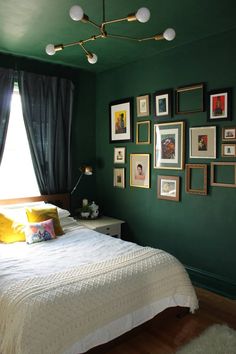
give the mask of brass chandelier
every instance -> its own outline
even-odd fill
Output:
[[[157,34],[149,37],[143,38],[138,38],[120,35],[108,33],[106,29],[107,25],[125,21],[131,22],[134,21],[138,21],[142,23],[146,23],[150,18],[150,13],[149,9],[145,7],[141,7],[135,14],[131,14],[123,18],[108,20],[105,19],[105,0],[103,0],[103,22],[100,24],[98,24],[89,19],[89,18],[84,12],[81,6],[75,5],[70,8],[69,14],[72,20],[87,23],[93,26],[98,30],[98,34],[96,34],[90,37],[89,38],[66,44],[48,44],[45,49],[48,55],[54,55],[58,51],[60,51],[68,47],[79,45],[86,55],[87,59],[90,64],[94,64],[97,62],[98,58],[96,54],[89,51],[85,48],[85,44],[91,41],[99,39],[113,38],[126,40],[140,42],[151,40],[164,40],[171,41],[175,38],[176,34],[174,29],[168,28],[162,33]]]

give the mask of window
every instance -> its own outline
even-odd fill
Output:
[[[12,97],[11,108],[9,123],[5,146],[2,161],[0,167],[0,198],[2,199],[23,197],[40,195],[40,194],[33,166],[27,137],[22,113],[21,98],[17,87],[15,87]]]

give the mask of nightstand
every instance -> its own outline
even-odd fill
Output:
[[[97,219],[87,219],[89,220],[75,218],[80,225],[84,225],[83,226],[101,233],[119,238],[121,238],[121,224],[125,223],[125,221],[110,217],[106,216],[102,216]]]

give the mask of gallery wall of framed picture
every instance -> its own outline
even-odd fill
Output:
[[[114,168],[113,177],[113,186],[122,189],[129,188],[131,192],[135,188],[142,188],[145,194],[145,189],[156,188],[157,199],[177,202],[181,201],[181,194],[185,193],[198,196],[207,196],[211,187],[236,187],[236,171],[234,170],[236,162],[236,125],[233,121],[233,91],[232,87],[212,89],[207,90],[207,82],[180,85],[172,88],[165,88],[131,97],[113,101],[109,104],[110,114],[110,145],[114,148],[113,157]],[[218,182],[217,175],[219,166],[226,169],[229,165],[232,169],[232,182]],[[154,175],[157,184],[150,185]]]

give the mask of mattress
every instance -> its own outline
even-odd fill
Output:
[[[133,243],[110,237],[82,227],[73,218],[67,217],[60,220],[66,234],[54,240],[29,245],[23,242],[11,244],[0,244],[0,310],[2,314],[0,318],[0,339],[2,354],[25,354],[34,352],[34,354],[74,354],[83,353],[95,346],[109,341],[150,319],[168,307],[177,306],[187,306],[193,312],[198,306],[196,295],[184,267],[172,256],[162,250],[145,248]],[[69,308],[69,303],[66,299],[71,299],[71,312],[77,305],[77,294],[80,302],[85,300],[87,312],[84,313],[84,329],[81,323],[83,307],[78,315],[66,313]],[[58,343],[59,339],[55,333],[56,329],[56,320],[60,320],[64,330],[63,335],[68,329],[68,343]],[[99,294],[104,302],[104,307],[111,308],[111,312],[106,314],[96,306],[89,313],[89,307]],[[128,288],[132,281],[137,290],[132,296],[137,296],[137,306],[129,305],[129,297]],[[40,319],[41,311],[47,312],[49,308],[53,316],[44,319]],[[43,346],[44,339],[47,332],[48,347]],[[58,313],[62,308],[65,313],[61,320]],[[42,320],[42,327],[46,332],[41,331],[38,323]],[[57,342],[56,346],[49,347],[53,341]],[[85,331],[85,323],[90,320],[92,325],[87,324]],[[69,338],[73,328],[75,334]],[[127,308],[121,303],[127,301]],[[27,343],[25,342],[26,332],[28,335]],[[93,294],[92,285],[96,287]],[[159,287],[162,282],[164,287]],[[12,323],[16,325],[11,328]]]

